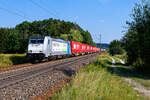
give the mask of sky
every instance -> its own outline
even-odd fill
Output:
[[[54,18],[73,22],[79,24],[84,30],[88,30],[91,34],[94,41],[96,42],[100,42],[100,33],[101,35],[101,39],[102,43],[110,43],[112,40],[117,39],[119,40],[126,33],[122,32],[128,29],[123,28],[126,27],[126,21],[130,21],[131,19],[130,15],[132,14],[132,10],[135,4],[136,3],[140,3],[140,0],[0,0],[0,27],[14,27],[18,24],[24,21],[28,21],[31,22],[37,20],[42,20],[50,18]]]

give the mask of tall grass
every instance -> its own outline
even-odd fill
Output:
[[[139,94],[133,90],[131,88],[128,84],[124,82],[124,80],[120,77],[108,71],[107,67],[109,67],[108,63],[107,62],[111,59],[106,59],[109,57],[105,55],[98,57],[98,61],[86,67],[79,71],[70,83],[63,87],[62,91],[53,95],[52,100],[146,100],[146,98],[139,96]],[[102,58],[106,58],[102,60],[99,60]]]
[[[125,54],[121,55],[116,55],[114,56],[121,59],[125,62],[127,62],[127,55]]]
[[[9,66],[14,64],[10,61],[9,57],[3,56],[5,55],[0,55],[0,67]]]
[[[2,67],[6,67],[18,64],[22,64],[28,62],[28,60],[26,58],[26,54],[0,54],[0,69]]]
[[[118,67],[119,72],[116,74],[118,74],[125,77],[129,78],[139,83],[144,86],[147,90],[150,90],[150,76],[145,76],[137,72],[135,71],[137,70],[134,70],[132,65],[128,66],[127,65],[123,65],[118,61],[119,62],[115,62],[119,64],[114,66]],[[130,69],[130,71],[127,69],[123,67],[129,67],[131,69],[132,67],[132,72]]]

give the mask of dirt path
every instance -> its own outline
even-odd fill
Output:
[[[150,99],[150,90],[146,89],[146,87],[145,87],[138,82],[137,82],[131,78],[124,78],[124,80],[128,83],[133,86],[133,89],[137,91]],[[121,64],[125,64],[125,62],[124,61],[120,59],[115,57],[116,58],[114,59],[113,57],[109,57],[112,59],[112,65],[114,66],[111,66],[115,68],[114,71],[118,72],[117,67],[115,65],[115,60],[116,59],[120,61]]]
[[[134,86],[133,89],[137,91],[145,96],[148,96],[146,97],[150,98],[150,90],[147,90],[144,86],[130,78],[125,78],[125,81],[130,84]]]
[[[121,64],[125,64],[125,63],[122,59],[114,57],[115,59],[119,60]]]
[[[112,65],[116,65],[114,64],[116,63],[114,58],[112,57],[109,58],[112,60]]]

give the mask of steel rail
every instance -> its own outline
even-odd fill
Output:
[[[69,59],[62,61],[64,62],[60,62],[54,63],[50,65],[46,64],[47,65],[43,65],[39,67],[36,67],[31,70],[30,69],[24,72],[16,73],[13,75],[9,75],[5,77],[1,78],[0,79],[0,89],[4,88],[11,85],[15,84],[22,81],[27,80],[31,78],[36,77],[45,73],[52,72],[52,71],[57,69],[58,67],[58,69],[64,67],[64,66],[68,66],[76,63],[77,62],[82,61],[90,57],[90,56],[94,56],[95,54],[91,55],[81,56],[78,58],[74,58],[67,60]]]

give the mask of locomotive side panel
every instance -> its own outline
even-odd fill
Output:
[[[69,51],[67,50],[70,50],[66,47],[68,47],[68,45],[67,41],[62,40],[58,39],[52,39],[51,44],[51,53],[52,51],[51,55],[55,56],[53,55],[67,55]]]

